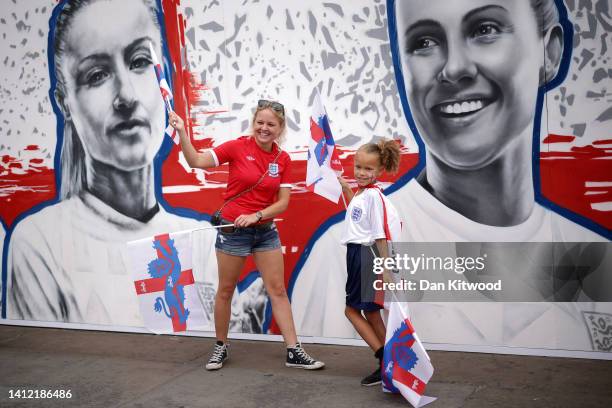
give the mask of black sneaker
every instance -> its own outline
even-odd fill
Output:
[[[323,362],[315,360],[305,352],[300,343],[297,343],[295,347],[287,347],[287,353],[286,366],[294,368],[301,368],[311,370],[319,369],[325,366]]]
[[[218,370],[223,366],[223,362],[228,359],[228,345],[220,341],[217,341],[214,348],[212,355],[208,361],[205,367],[208,370]]]
[[[382,380],[381,375],[381,369],[379,366],[375,371],[361,380],[361,385],[364,386],[372,386],[376,385],[381,384]]]

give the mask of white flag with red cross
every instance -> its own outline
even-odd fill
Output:
[[[315,96],[313,102],[310,124],[311,137],[309,140],[309,145],[306,176],[306,185],[309,190],[337,204],[342,192],[342,188],[337,178],[343,171],[339,156],[331,130],[328,116],[317,88],[315,90]]]
[[[128,242],[128,248],[130,255],[135,292],[138,297],[141,314],[146,327],[154,333],[171,333],[197,329],[206,329],[208,325],[201,302],[198,296],[192,268],[192,235],[191,231],[168,234],[163,234],[134,241]]]
[[[416,334],[409,318],[405,303],[395,301],[390,303],[382,367],[382,375],[383,391],[401,394],[415,408],[422,407],[436,400],[436,398],[424,395],[426,387],[434,372],[434,368],[424,347]]]

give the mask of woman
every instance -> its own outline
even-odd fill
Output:
[[[271,301],[273,313],[287,346],[286,366],[309,369],[323,368],[324,363],[313,359],[304,351],[297,339],[291,308],[284,284],[284,266],[280,240],[273,219],[288,207],[292,184],[288,183],[290,156],[280,149],[278,142],[285,130],[285,108],[278,102],[260,100],[252,120],[253,134],[224,143],[214,149],[199,153],[195,150],[185,131],[183,120],[174,113],[170,113],[169,121],[179,133],[182,150],[189,166],[204,169],[229,163],[228,185],[221,214],[223,224],[234,224],[229,227],[222,227],[219,231],[215,245],[218,265],[219,283],[215,299],[214,319],[217,342],[213,353],[205,367],[209,370],[219,370],[228,356],[227,338],[232,296],[247,256],[251,253]]]
[[[149,42],[161,53],[160,25],[154,1],[141,0],[81,1],[75,0],[58,4],[51,21],[52,62],[50,69],[59,122],[63,128],[61,159],[60,202],[47,207],[18,224],[11,239],[9,267],[10,277],[8,315],[13,318],[133,326],[143,326],[128,268],[129,260],[124,248],[126,241],[193,227],[196,222],[166,213],[158,204],[154,184],[154,160],[164,137],[165,110],[149,54]]]

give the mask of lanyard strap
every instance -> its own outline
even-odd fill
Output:
[[[370,188],[375,189],[378,193],[381,199],[383,207],[383,218],[384,226],[385,238],[387,241],[391,241],[391,235],[388,223],[388,218],[386,206],[384,198],[381,191],[380,187],[372,183],[364,187],[365,188]]]

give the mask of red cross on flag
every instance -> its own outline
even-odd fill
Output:
[[[407,303],[395,301],[390,302],[382,367],[382,375],[383,391],[401,394],[414,408],[420,408],[436,400],[436,398],[424,395],[426,387],[434,372],[434,368],[424,347],[416,334],[408,316]]]
[[[206,329],[208,325],[201,302],[198,296],[192,269],[192,236],[191,231],[165,234],[134,241],[128,242],[128,248],[130,255],[135,290],[139,300],[140,311],[146,327],[153,332],[159,334],[185,331],[197,328]]]

